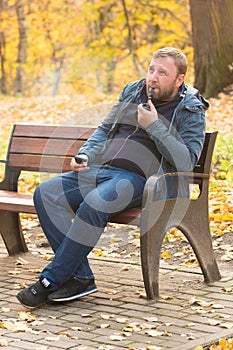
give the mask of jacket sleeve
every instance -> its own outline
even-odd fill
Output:
[[[205,134],[205,115],[202,106],[193,106],[196,108],[184,109],[179,112],[181,116],[176,116],[177,121],[176,127],[172,126],[168,129],[163,122],[159,119],[149,126],[146,130],[150,137],[155,143],[162,156],[162,161],[167,162],[173,165],[177,171],[191,171],[198,160],[202,150]]]

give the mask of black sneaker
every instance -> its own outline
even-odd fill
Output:
[[[33,284],[29,287],[21,290],[16,296],[20,303],[24,305],[25,307],[29,308],[33,308],[38,307],[45,303],[47,300],[48,295],[54,291],[52,290],[54,290],[49,282],[44,278],[42,278],[35,283]]]
[[[77,277],[71,277],[67,282],[63,284],[60,289],[52,293],[48,296],[48,300],[50,301],[57,302],[61,302],[74,300],[95,292],[99,289],[97,287],[95,284],[94,279],[89,280],[85,279],[81,279]]]

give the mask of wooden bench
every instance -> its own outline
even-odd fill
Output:
[[[167,174],[160,176],[155,175],[148,179],[144,191],[142,208],[131,209],[113,218],[111,222],[141,226],[141,258],[143,277],[148,299],[159,298],[159,268],[161,249],[164,236],[169,228],[176,227],[182,231],[190,243],[197,257],[204,276],[205,282],[211,282],[221,279],[214,255],[209,227],[208,202],[208,192],[211,161],[217,132],[206,133],[205,142],[200,160],[191,173],[183,173]],[[77,152],[80,147],[89,137],[95,129],[94,127],[74,126],[14,124],[10,140],[6,161],[0,161],[5,163],[5,176],[0,185],[0,231],[9,254],[10,255],[28,251],[22,232],[19,213],[36,213],[31,195],[18,193],[18,180],[22,171],[54,173],[60,173],[70,170],[70,160]],[[200,195],[196,200],[185,198],[154,201],[154,195],[158,181],[163,177],[172,176],[184,176],[188,176],[190,183],[199,185]]]

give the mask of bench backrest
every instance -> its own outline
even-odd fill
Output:
[[[203,147],[201,155],[198,161],[193,170],[194,174],[195,173],[201,174],[200,173],[207,175],[208,177],[210,174],[211,165],[212,161],[212,157],[216,140],[217,134],[218,134],[217,130],[212,132],[208,132],[205,134],[205,138]],[[200,179],[196,179],[194,175],[194,182],[200,184]]]
[[[13,128],[11,140],[8,151],[7,160],[8,166],[13,170],[21,170],[47,172],[52,172],[56,173],[68,171],[70,170],[70,160],[77,152],[82,145],[90,136],[94,132],[96,128],[90,127],[47,125],[16,124]]]
[[[47,125],[19,124],[15,124],[12,131],[12,135],[8,150],[7,163],[11,170],[19,171],[23,170],[32,171],[53,172],[55,173],[69,171],[70,169],[70,159],[76,154],[79,149],[96,129],[96,127],[86,126],[73,126]],[[214,147],[217,134],[217,131],[206,133],[206,135],[203,150],[199,160],[194,168],[194,172],[206,174],[209,174]]]

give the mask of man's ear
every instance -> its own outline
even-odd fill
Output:
[[[184,74],[180,74],[177,78],[176,86],[179,87],[183,84],[185,76]]]

